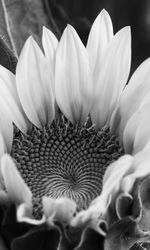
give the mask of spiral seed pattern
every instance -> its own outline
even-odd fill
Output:
[[[47,196],[55,198],[63,197],[67,197],[75,201],[79,210],[87,208],[93,199],[100,195],[102,187],[102,181],[104,173],[109,164],[116,160],[119,156],[123,154],[123,150],[119,145],[118,140],[115,136],[111,136],[108,129],[104,129],[99,132],[95,131],[94,127],[90,126],[86,123],[82,126],[73,125],[64,119],[60,121],[55,121],[52,125],[41,130],[33,126],[31,133],[27,136],[22,134],[20,131],[15,135],[13,143],[11,155],[16,160],[18,168],[23,178],[32,191],[34,197],[40,199],[44,196]]]

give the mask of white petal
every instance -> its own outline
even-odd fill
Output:
[[[8,206],[12,204],[12,202],[10,200],[8,195],[6,191],[4,191],[4,185],[1,186],[1,182],[0,185],[0,205],[8,207]]]
[[[52,66],[54,63],[55,54],[58,43],[58,41],[54,34],[48,29],[45,27],[43,27],[43,29],[42,42],[46,58],[47,57],[50,61]]]
[[[13,125],[12,121],[9,116],[7,112],[8,111],[8,107],[6,107],[1,99],[0,100],[0,125],[1,143],[3,140],[3,143],[1,145],[1,153],[3,153],[3,149],[5,152],[10,152],[12,147],[13,135]]]
[[[74,226],[79,226],[83,224],[85,225],[87,224],[91,227],[98,231],[99,231],[100,234],[105,235],[105,232],[99,227],[99,223],[105,219],[105,215],[109,206],[113,201],[113,200],[120,189],[121,181],[126,174],[130,173],[130,168],[132,164],[133,160],[133,157],[129,155],[125,155],[121,157],[116,161],[110,165],[106,172],[104,176],[103,185],[103,189],[101,195],[94,199],[87,210],[79,212],[72,220],[71,224]]]
[[[133,154],[133,150],[134,150],[134,154],[143,149],[150,137],[150,128],[149,124],[150,116],[150,108],[149,104],[144,104],[146,105],[142,105],[131,117],[128,121],[126,126],[125,127],[123,135],[123,142],[126,153],[128,153]]]
[[[66,198],[62,198],[64,197],[58,199],[54,199],[49,197],[44,197],[43,200],[43,207],[44,213],[47,218],[54,217],[56,218],[54,219],[58,219],[58,221],[64,222],[68,222],[72,219],[74,212],[75,214],[76,209],[76,205],[74,201],[70,199]]]
[[[149,174],[150,174],[150,166],[149,168],[150,164],[150,138],[148,142],[146,145],[143,150],[138,153],[134,156],[134,168],[133,173],[137,176],[135,177],[140,177],[145,176]]]
[[[102,212],[101,207],[91,206],[89,208],[85,210],[81,210],[76,216],[72,218],[70,225],[73,227],[82,228],[91,228],[98,232],[100,234],[104,236],[106,236],[106,233],[101,226],[101,224],[105,224],[107,229],[107,222],[100,216],[102,216]]]
[[[29,207],[32,206],[31,197],[32,199],[32,194],[28,187],[25,183],[15,165],[12,158],[8,155],[6,154],[2,157],[1,162],[1,171],[3,176],[6,189],[11,200],[17,204],[26,203]]]
[[[130,69],[131,55],[131,36],[129,27],[125,27],[116,34],[111,41],[106,51],[103,56],[103,62],[102,66],[99,70],[95,80],[96,81],[94,89],[93,107],[92,108],[91,114],[93,122],[100,128],[104,126],[110,119],[112,113],[119,99],[121,93],[127,81]]]
[[[91,207],[93,207],[93,209],[97,209],[102,213],[104,213],[109,205],[110,199],[112,200],[118,192],[118,191],[120,188],[120,183],[124,176],[130,173],[130,169],[132,165],[133,161],[133,157],[129,155],[125,155],[121,157],[116,161],[109,165],[104,175],[103,182],[103,188],[101,194],[101,195],[94,199],[90,206]]]
[[[0,132],[0,160],[2,156],[7,152],[7,148],[2,135]],[[0,190],[3,189],[4,189],[4,182],[1,171],[1,167],[0,170]]]
[[[7,114],[22,132],[27,132],[28,126],[29,125],[27,119],[21,106],[21,104],[17,93],[16,84],[15,75],[8,70],[2,66],[0,64],[0,98],[2,103],[7,106]]]
[[[131,78],[122,95],[121,95],[119,107],[118,111],[121,115],[120,132],[121,137],[123,135],[123,131],[129,119],[138,108],[141,104],[145,95],[150,91],[150,73],[149,75],[150,69],[150,59],[148,59],[142,63],[135,72]]]
[[[133,154],[135,154],[142,150],[150,138],[150,128],[149,123],[150,119],[150,115],[149,113],[147,117],[146,115],[140,123],[136,132],[135,137],[134,143]]]
[[[122,186],[122,191],[127,192],[131,192],[134,184],[137,178],[142,178],[146,176],[150,175],[150,141],[150,139],[144,149],[135,155],[134,158],[132,166],[130,169],[130,171],[131,173],[126,176],[122,179],[121,188]]]
[[[121,181],[126,174],[130,173],[130,169],[133,162],[133,157],[129,155],[125,155],[121,157],[118,160],[111,164],[110,165],[106,172],[104,176],[103,183],[103,188],[100,196],[93,200],[90,207],[92,207],[97,210],[97,209],[103,214],[105,213],[110,201],[110,199],[113,200],[117,193],[120,188]]]
[[[87,50],[89,55],[90,65],[92,72],[94,73],[95,66],[98,64],[100,69],[100,67],[102,62],[102,56],[109,43],[113,36],[113,29],[111,19],[107,11],[103,9],[99,15],[98,15],[93,24],[90,31],[87,44]]]
[[[33,214],[32,216],[32,211],[31,207],[29,207],[26,203],[22,203],[22,204],[18,206],[17,211],[17,221],[20,222],[24,222],[29,224],[38,225],[39,225],[45,222],[46,220],[46,218],[44,216],[39,220],[34,219]]]
[[[7,148],[3,137],[1,133],[0,134],[0,158],[1,158],[3,154],[7,152]],[[10,142],[12,143],[12,138],[11,138]],[[12,135],[10,136],[12,137]],[[10,146],[11,148],[11,145]]]
[[[133,162],[133,157],[129,155],[125,155],[121,157],[118,160],[111,164],[107,170],[104,176],[103,183],[103,188],[101,196],[103,196],[105,200],[106,199],[108,195],[112,194],[112,198],[116,195],[120,187],[120,183],[123,177],[129,173],[130,173],[130,169]]]
[[[89,113],[91,104],[90,100],[91,92],[91,78],[90,74],[89,67],[87,52],[84,46],[78,36],[75,30],[69,24],[63,34],[57,49],[56,58],[56,69],[55,73],[56,87],[56,99],[59,106],[62,111],[66,116],[68,118],[73,122],[81,122],[85,121]]]
[[[17,84],[17,88],[21,103],[26,114],[30,121],[35,125],[40,128],[45,125],[51,123],[54,118],[54,99],[52,87],[53,83],[53,75],[49,66],[48,60],[42,53],[40,49],[34,40],[30,37],[26,42],[22,51],[17,65],[16,74]]]

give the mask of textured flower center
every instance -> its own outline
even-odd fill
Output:
[[[123,149],[119,145],[118,140],[115,136],[111,136],[108,129],[103,129],[98,132],[87,122],[81,126],[73,125],[63,118],[61,120],[55,121],[50,127],[45,127],[41,130],[33,126],[32,130],[29,135],[24,135],[20,132],[17,132],[14,137],[11,155],[16,160],[18,168],[23,178],[32,191],[34,198],[40,199],[44,196],[48,196],[53,198],[66,197],[73,199],[78,206],[79,210],[87,208],[93,199],[101,193],[103,176],[107,166],[119,157],[123,153]]]

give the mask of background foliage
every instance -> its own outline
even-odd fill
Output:
[[[131,71],[133,72],[142,61],[150,56],[150,0],[88,0],[36,0],[0,0],[0,36],[2,40],[0,44],[0,63],[9,68],[13,70],[14,61],[11,63],[12,54],[7,51],[6,59],[3,54],[6,49],[4,43],[7,43],[8,47],[13,50],[16,56],[19,55],[21,49],[28,36],[32,34],[40,43],[40,39],[43,25],[51,29],[59,39],[67,23],[71,24],[75,27],[84,43],[86,43],[87,37],[91,26],[95,18],[104,7],[110,14],[113,22],[115,32],[126,25],[131,25],[132,33],[132,67]]]

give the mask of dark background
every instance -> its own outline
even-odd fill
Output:
[[[132,34],[132,56],[131,75],[140,63],[150,56],[150,0],[72,0],[6,0],[4,1],[0,0],[0,63],[14,72],[15,70],[15,62],[16,62],[11,53],[6,50],[5,45],[9,47],[18,57],[26,39],[31,35],[40,43],[41,39],[43,25],[52,30],[59,39],[64,29],[68,23],[74,26],[85,45],[92,24],[94,20],[104,7],[109,13],[113,23],[115,33],[124,26],[129,25],[131,26]]]
[[[79,34],[83,42],[86,44],[88,34],[91,26],[94,20],[101,10],[104,8],[108,11],[111,17],[113,22],[114,30],[116,32],[123,27],[127,25],[131,25],[132,35],[132,66],[131,71],[133,72],[142,61],[150,56],[150,0],[93,0],[89,1],[85,0],[46,0],[44,5],[47,5],[47,13],[49,10],[49,18],[50,16],[50,11],[55,23],[56,27],[55,32],[57,35],[59,37],[67,23],[71,24],[75,27]]]

